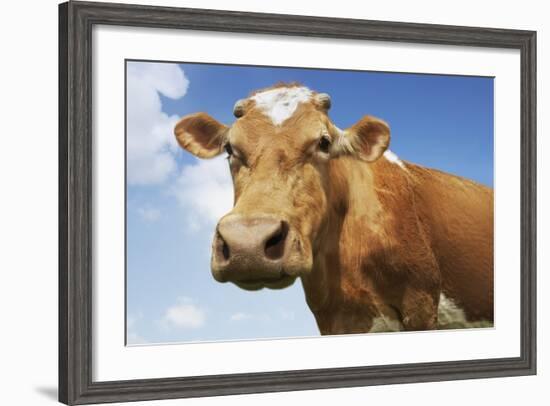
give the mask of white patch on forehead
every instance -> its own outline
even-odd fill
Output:
[[[385,159],[392,163],[397,165],[404,169],[407,169],[403,161],[401,161],[399,157],[394,153],[390,150],[386,150],[383,155],[384,155]]]
[[[297,108],[302,103],[307,102],[311,99],[312,91],[305,87],[281,87],[264,91],[256,94],[251,98],[255,103],[257,108],[270,118],[275,125],[279,125],[292,116]]]
[[[468,321],[464,310],[458,306],[452,299],[447,297],[444,293],[440,293],[440,297],[438,311],[438,328],[441,329],[475,328],[486,327],[491,327],[493,323],[486,321]]]

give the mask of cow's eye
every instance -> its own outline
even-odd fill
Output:
[[[330,138],[326,136],[322,136],[319,141],[319,149],[324,153],[328,153],[330,148],[331,142]]]
[[[229,156],[232,156],[233,154],[233,150],[230,143],[226,143],[224,146],[224,148],[226,152]]]

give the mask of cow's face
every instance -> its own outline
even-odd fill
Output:
[[[210,158],[226,152],[234,186],[234,209],[219,220],[213,242],[211,266],[214,278],[221,282],[230,281],[245,289],[254,290],[264,287],[283,288],[293,283],[296,278],[310,273],[328,216],[331,194],[330,161],[341,155],[354,155],[366,161],[373,161],[379,158],[389,144],[389,128],[383,121],[367,116],[345,131],[339,130],[330,120],[327,114],[331,102],[328,95],[315,93],[306,88],[293,85],[285,85],[258,92],[236,103],[234,113],[237,119],[229,128],[204,113],[197,113],[182,118],[174,129],[178,142],[184,149],[201,158]]]

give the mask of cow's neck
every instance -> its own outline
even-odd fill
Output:
[[[381,177],[380,168],[351,158],[341,158],[331,163],[330,172],[330,185],[327,192],[329,205],[329,214],[320,238],[316,243],[315,251],[317,252],[312,273],[302,278],[307,302],[315,316],[322,334],[335,334],[384,330],[401,330],[399,319],[391,304],[392,298],[381,296],[381,285],[386,283],[377,272],[377,263],[384,254],[382,248],[387,241],[387,237],[384,233],[386,218],[386,214],[379,199],[374,179]]]

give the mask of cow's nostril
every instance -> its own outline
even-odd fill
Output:
[[[279,229],[266,241],[265,246],[265,254],[267,258],[274,260],[281,258],[284,254],[286,237],[288,233],[288,225],[285,221],[281,221]]]
[[[223,257],[226,261],[229,260],[230,252],[229,248],[226,242],[224,241],[223,240],[222,253]]]
[[[224,261],[228,261],[230,257],[230,250],[229,246],[226,242],[222,236],[218,231],[217,236],[217,243],[218,259],[221,255]]]

